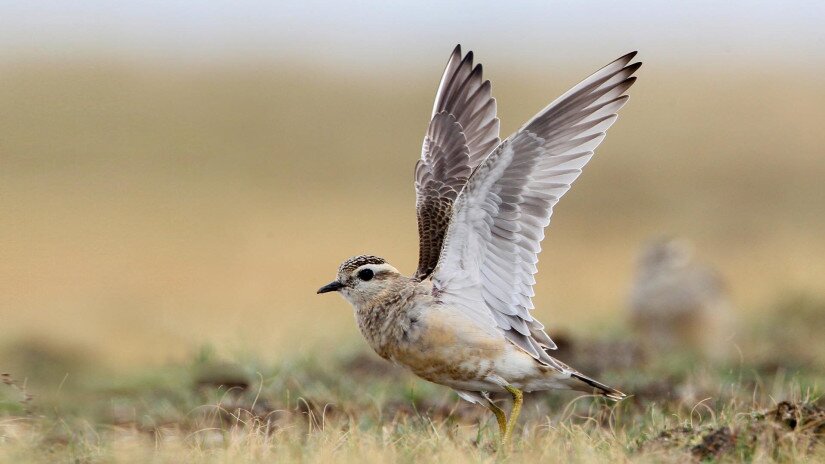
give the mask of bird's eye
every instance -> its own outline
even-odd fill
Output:
[[[357,273],[358,278],[364,281],[368,281],[372,279],[374,276],[374,272],[370,269],[362,269]]]

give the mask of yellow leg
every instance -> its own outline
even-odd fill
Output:
[[[510,441],[523,404],[523,392],[509,385],[504,388],[513,396],[513,408],[512,408],[509,420],[506,425],[505,433],[502,442],[502,446],[507,446]]]
[[[494,414],[496,418],[500,431],[500,436],[502,439],[505,435],[507,428],[507,419],[504,411],[491,401],[490,401],[488,397],[487,402],[488,400],[487,406]]]

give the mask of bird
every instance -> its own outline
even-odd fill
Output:
[[[637,260],[635,275],[631,287],[628,308],[628,317],[631,327],[647,352],[661,354],[688,353],[721,362],[727,354],[733,327],[733,317],[732,308],[725,281],[715,269],[698,261],[695,257],[694,248],[687,240],[671,237],[657,237],[647,241],[642,247]]]
[[[483,78],[482,64],[475,64],[472,50],[463,55],[460,44],[451,53],[437,89],[431,116],[414,173],[419,247],[418,267],[412,276],[405,275],[382,258],[368,254],[349,258],[339,266],[335,280],[319,289],[317,293],[339,292],[353,307],[358,328],[372,349],[381,357],[405,367],[427,381],[450,387],[464,400],[488,407],[496,417],[503,447],[510,443],[523,403],[523,392],[570,388],[620,401],[626,394],[590,378],[550,355],[556,346],[541,324],[531,313],[540,247],[554,207],[586,165],[625,103],[642,62],[633,62],[636,52],[626,54],[595,72],[545,107],[507,139],[500,140],[498,118],[489,80]],[[513,401],[509,417],[490,397],[494,394],[509,394]]]

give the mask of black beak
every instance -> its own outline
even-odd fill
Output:
[[[317,292],[317,294],[327,293],[328,292],[337,291],[344,287],[345,286],[341,283],[337,281],[334,281],[320,288]]]

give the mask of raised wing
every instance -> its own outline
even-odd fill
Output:
[[[420,243],[418,268],[414,277],[421,280],[429,276],[437,264],[443,241],[452,213],[452,206],[473,170],[499,142],[499,121],[496,115],[496,103],[491,94],[490,82],[482,79],[482,65],[473,65],[473,53],[469,52],[462,58],[460,44],[453,51],[438,87],[430,123],[423,143],[421,159],[416,163],[415,174],[417,216]]]
[[[544,349],[555,349],[555,345],[545,332],[542,324],[531,316],[534,278],[545,227],[549,224],[553,207],[570,187],[605,136],[605,132],[617,119],[617,112],[629,98],[625,93],[635,80],[632,75],[642,63],[630,64],[636,52],[622,57],[598,71],[553,102],[498,147],[473,173],[457,200],[438,265],[433,274],[434,289],[440,300],[464,311],[486,327],[503,331],[508,339],[541,362],[559,367],[557,363]]]

